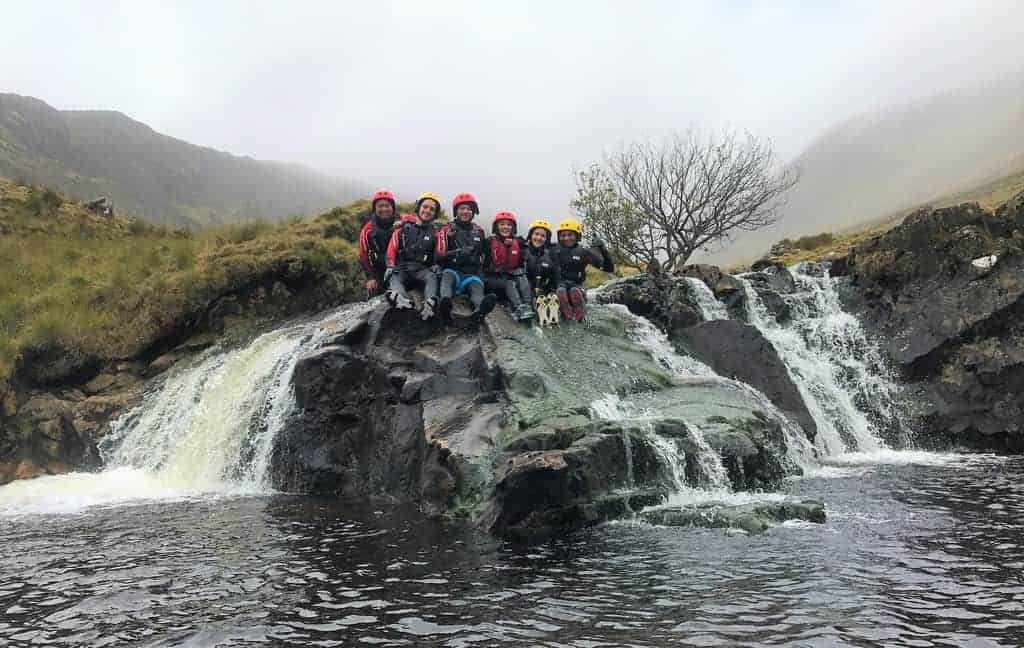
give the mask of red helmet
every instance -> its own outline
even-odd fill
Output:
[[[506,211],[498,211],[492,218],[492,234],[497,234],[497,224],[501,221],[506,220],[511,222],[512,226],[512,235],[514,236],[517,232],[517,222],[516,217],[512,212]]]
[[[394,193],[389,190],[384,189],[380,189],[372,194],[371,201],[371,211],[373,211],[378,200],[385,200],[389,201],[393,209],[396,209],[396,201]]]
[[[479,209],[478,204],[474,195],[467,192],[460,192],[454,196],[452,203],[453,216],[455,213],[459,205],[466,203],[470,204],[474,214],[479,214]]]

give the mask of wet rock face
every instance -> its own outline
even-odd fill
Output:
[[[137,366],[131,363],[123,363],[111,367],[83,385],[54,390],[32,389],[11,390],[4,397],[0,413],[0,485],[15,480],[50,474],[59,474],[75,470],[86,471],[100,469],[102,462],[96,444],[109,431],[111,422],[122,412],[136,404],[141,398],[142,379]]]
[[[476,497],[470,486],[475,480],[473,463],[489,452],[488,435],[496,434],[500,422],[501,406],[493,390],[494,376],[485,364],[477,330],[446,329],[437,322],[422,323],[414,313],[380,310],[339,336],[337,343],[312,352],[297,364],[293,377],[298,413],[275,441],[271,470],[277,487],[294,492],[327,493],[348,497],[379,497],[417,503],[428,513],[439,514],[459,504],[458,497]]]
[[[467,517],[486,530],[504,537],[534,540],[633,513],[663,501],[683,483],[698,487],[711,479],[701,453],[715,453],[724,478],[738,488],[771,488],[799,469],[785,461],[786,447],[778,423],[766,419],[749,395],[710,379],[681,383],[629,337],[629,319],[609,309],[593,307],[584,324],[544,330],[518,325],[499,309],[480,326],[457,322],[455,328],[420,322],[414,314],[377,310],[300,361],[293,375],[298,411],[278,437],[271,461],[277,487],[287,490],[414,502],[429,513]],[[643,280],[627,284],[620,294],[672,294],[671,284],[647,285]],[[706,441],[684,422],[688,419],[702,421]],[[599,413],[596,402],[606,402],[607,412]],[[673,464],[666,452],[685,459]]]
[[[642,518],[649,523],[670,526],[697,528],[716,528],[737,529],[753,534],[765,532],[772,527],[787,521],[796,520],[820,524],[825,522],[825,507],[822,502],[815,500],[793,500],[791,501],[731,505],[712,502],[690,507],[678,508],[657,508],[642,512]]]
[[[1024,309],[1024,243],[1021,209],[1024,193],[990,214],[973,203],[941,209],[923,209],[909,216],[902,225],[857,247],[844,261],[854,288],[847,293],[848,304],[886,345],[887,353],[909,382],[925,443],[955,443],[1007,451],[1020,451],[1024,417],[1020,402],[1024,347],[1020,322]]]
[[[772,345],[756,327],[732,320],[716,320],[703,323],[680,332],[687,351],[710,366],[721,376],[737,379],[750,385],[762,392],[780,409],[801,425],[811,442],[817,434],[817,427],[785,365]]]

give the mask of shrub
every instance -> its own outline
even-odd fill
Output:
[[[43,209],[48,213],[55,211],[63,205],[63,200],[54,190],[47,188],[41,195],[40,199]]]
[[[150,225],[141,219],[134,218],[128,222],[128,229],[131,234],[135,236],[142,236],[148,234],[152,229]]]
[[[820,234],[801,237],[792,243],[795,247],[804,250],[813,250],[821,247],[833,243],[834,237],[831,233],[826,232]]]

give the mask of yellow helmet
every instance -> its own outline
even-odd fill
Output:
[[[537,219],[530,223],[527,231],[531,233],[534,228],[541,228],[547,231],[549,235],[553,234],[553,228],[550,222],[544,219]]]
[[[441,206],[441,201],[439,195],[435,193],[431,192],[422,192],[418,197],[415,204],[416,210],[418,212],[420,206],[423,201],[427,199],[433,200],[436,204],[439,213]]]
[[[575,219],[563,219],[558,226],[558,232],[565,231],[574,231],[578,236],[582,237],[583,229],[581,223]]]

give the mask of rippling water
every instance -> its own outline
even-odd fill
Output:
[[[518,547],[497,542],[463,525],[430,522],[409,510],[382,512],[364,506],[298,497],[199,497],[90,508],[60,515],[24,514],[0,517],[0,645],[114,646],[473,645],[609,646],[717,645],[1008,646],[1024,643],[1024,459],[897,452],[887,457],[854,455],[790,484],[790,493],[821,497],[829,504],[827,525],[787,524],[761,536],[653,527],[629,522],[609,524],[542,546]]]

